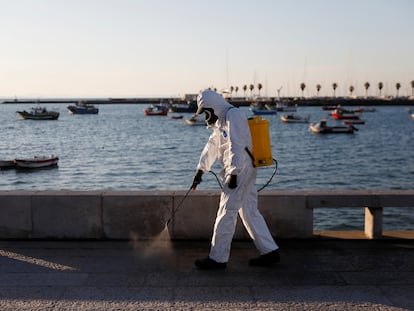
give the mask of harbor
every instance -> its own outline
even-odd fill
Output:
[[[210,133],[206,126],[189,126],[185,121],[192,113],[183,113],[183,119],[171,119],[165,116],[145,116],[143,110],[147,105],[112,104],[99,106],[99,114],[77,115],[65,111],[67,104],[52,104],[48,106],[60,112],[60,119],[52,121],[20,120],[16,112],[30,108],[32,104],[0,104],[0,118],[3,129],[1,133],[2,160],[21,159],[52,155],[59,157],[58,166],[33,172],[25,170],[0,170],[0,191],[150,191],[179,190],[188,189],[193,178],[199,155]],[[375,106],[376,112],[362,113],[361,119],[367,122],[363,125],[353,125],[360,130],[352,134],[321,135],[312,133],[305,123],[290,124],[280,121],[279,114],[263,117],[269,120],[272,154],[278,163],[276,175],[265,190],[366,190],[411,190],[414,171],[412,160],[414,149],[409,147],[412,140],[414,122],[407,110],[410,106]],[[364,219],[357,210],[316,209],[314,230],[360,230],[364,225]],[[408,208],[402,213],[386,209],[391,215],[384,218],[384,230],[412,228],[413,212]],[[297,113],[311,116],[309,122],[317,122],[331,113],[318,107],[299,107]],[[267,183],[274,170],[274,165],[258,169],[257,188]],[[206,174],[198,190],[219,190],[219,184],[212,174]],[[247,116],[252,115],[247,107],[241,107]],[[213,167],[213,172],[218,173],[219,167]],[[340,123],[330,118],[329,123]]]

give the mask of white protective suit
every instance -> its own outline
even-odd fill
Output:
[[[201,93],[198,98],[199,113],[203,108],[212,108],[218,117],[217,122],[210,128],[214,131],[210,136],[201,154],[197,168],[207,173],[217,159],[223,168],[222,175],[223,181],[230,175],[237,175],[237,185],[236,189],[231,189],[225,184],[222,191],[211,243],[210,258],[220,263],[227,262],[229,258],[232,239],[234,234],[238,214],[259,252],[263,255],[279,248],[272,237],[265,221],[257,207],[258,192],[255,185],[256,177],[256,168],[253,167],[252,160],[245,148],[252,150],[252,143],[250,131],[247,119],[244,113],[224,100],[221,94],[208,90]]]

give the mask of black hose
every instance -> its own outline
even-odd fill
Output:
[[[278,164],[277,160],[273,158],[273,160],[275,164],[275,168],[270,178],[262,187],[258,189],[258,193],[259,192],[269,185],[276,173],[278,168]]]
[[[269,185],[276,173],[278,168],[278,164],[276,159],[273,158],[273,160],[275,164],[275,168],[271,176],[267,182],[261,187],[256,191],[259,192],[261,191]],[[219,186],[220,186],[221,190],[223,190],[223,187],[218,177],[213,171],[209,171],[210,173],[214,175],[216,179]]]

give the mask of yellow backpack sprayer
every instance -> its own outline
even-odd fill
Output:
[[[254,116],[250,118],[249,117],[248,122],[250,129],[252,141],[252,148],[251,155],[254,167],[259,167],[272,165],[274,161],[272,154],[270,142],[269,127],[269,120],[263,119],[259,116]]]
[[[270,178],[258,191],[259,192],[262,190],[270,183],[277,171],[277,161],[272,157],[272,153],[270,140],[269,127],[269,120],[263,119],[259,116],[253,116],[248,119],[248,122],[251,134],[252,144],[252,152],[246,146],[246,150],[251,158],[253,163],[253,167],[260,167],[269,166],[275,163],[275,168]]]

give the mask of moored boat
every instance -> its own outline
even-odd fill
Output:
[[[276,106],[276,110],[280,112],[296,112],[297,110],[297,105],[288,104],[284,103],[277,103]]]
[[[359,107],[358,106],[355,110],[355,112],[375,112],[376,110],[375,108]]]
[[[325,120],[318,121],[320,122],[310,124],[309,128],[313,133],[320,134],[353,134],[355,130],[357,131],[358,129],[351,125],[343,126],[328,126]]]
[[[57,166],[59,159],[57,156],[51,155],[49,156],[35,156],[31,158],[24,158],[16,159],[14,160],[16,167],[16,168],[27,169],[36,169]]]
[[[194,101],[186,101],[184,102],[180,102],[174,103],[170,105],[169,110],[170,112],[187,113],[195,113],[197,110],[197,103]]]
[[[183,115],[172,115],[168,117],[171,119],[182,119],[183,117]]]
[[[254,103],[250,105],[249,110],[255,115],[273,115],[277,114],[277,110],[271,107],[265,105],[261,103]]]
[[[168,107],[167,107],[163,105],[152,105],[144,109],[144,115],[149,116],[167,116],[168,112]]]
[[[281,116],[280,118],[282,122],[287,123],[308,123],[310,118],[310,114],[306,115],[307,116],[302,116],[295,114],[291,113],[293,114],[286,114]]]
[[[26,110],[21,111],[17,111],[17,112],[22,119],[41,120],[57,120],[59,116],[59,112],[56,111],[48,110],[44,107],[43,107],[37,106],[39,107],[32,107],[28,113]]]
[[[251,109],[251,112],[255,115],[276,115],[277,113],[277,111],[275,110],[257,109]]]
[[[340,107],[340,105],[323,105],[322,108],[322,110],[334,110]]]
[[[13,160],[0,160],[0,170],[4,170],[8,169],[15,168],[15,161]]]
[[[259,109],[250,109],[253,114],[256,115],[276,115],[277,113],[277,111],[275,110]]]
[[[70,113],[75,114],[98,114],[99,110],[98,108],[91,104],[83,102],[84,101],[80,101],[75,105],[71,105],[67,106],[67,109]]]
[[[337,109],[333,110],[331,114],[333,117],[333,118],[338,120],[345,119],[359,119],[359,114],[355,113],[355,111],[353,111],[345,110],[341,108],[342,109]]]
[[[358,119],[360,120],[344,120],[342,123],[346,125],[358,124],[361,125],[365,124],[365,122],[366,121],[362,120]]]
[[[198,119],[198,116],[196,115],[194,115],[190,118],[185,120],[188,125],[195,126],[205,126],[207,125],[204,119]]]

